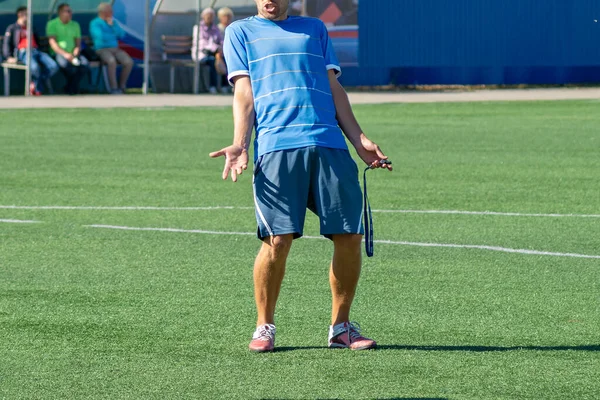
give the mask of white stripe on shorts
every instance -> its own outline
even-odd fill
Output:
[[[254,186],[253,191],[254,202],[255,204],[256,210],[262,222],[265,226],[270,236],[274,236],[273,232],[271,228],[267,222],[260,208],[256,195],[256,190]]]

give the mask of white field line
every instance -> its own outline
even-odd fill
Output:
[[[155,211],[201,211],[205,210],[209,211],[214,210],[254,210],[254,207],[215,206],[193,207],[170,207],[148,206],[44,206],[28,206],[6,205],[0,205],[0,209],[44,210],[92,210],[127,211],[142,211],[146,210]],[[600,218],[600,214],[579,214],[539,213],[526,213],[506,212],[484,211],[441,210],[382,210],[374,209],[373,213],[394,213],[417,214],[439,214],[462,215],[504,216],[521,217],[537,217],[566,218],[570,217],[577,218]]]
[[[571,253],[566,253],[521,249],[506,248],[497,246],[449,244],[410,242],[404,241],[374,240],[375,243],[394,245],[425,247],[459,248],[470,249],[475,249],[500,252],[533,255],[595,259],[600,259],[600,255],[590,255]],[[255,236],[255,233],[247,232],[231,232],[203,230],[192,230],[172,228],[131,227],[127,226],[101,225],[86,225],[86,227],[108,229],[139,231],[153,231],[166,232],[189,233],[216,235],[227,235],[250,236]],[[326,239],[322,237],[310,236],[303,236],[307,239]]]
[[[447,214],[470,215],[508,216],[523,217],[567,217],[590,218],[600,218],[600,214],[568,214],[546,213],[527,213],[505,212],[483,211],[472,211],[450,210],[372,210],[373,212],[382,213],[403,213],[426,214]]]
[[[0,219],[0,223],[17,223],[26,224],[41,223],[41,221],[31,220],[25,220],[7,219]]]
[[[0,209],[10,209],[33,210],[103,210],[126,211],[151,210],[152,211],[191,211],[214,210],[238,210],[242,209],[253,210],[255,207],[244,207],[222,206],[190,207],[170,207],[148,206],[57,206],[53,205],[47,206],[28,206],[6,205],[0,205]]]
[[[83,225],[86,227],[96,228],[111,229],[121,230],[142,231],[156,231],[165,232],[188,233],[219,235],[256,236],[256,233],[242,232],[225,232],[221,231],[199,230],[190,230],[174,228],[162,228],[140,227],[117,226],[111,225]]]

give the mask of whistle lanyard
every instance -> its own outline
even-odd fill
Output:
[[[366,174],[368,170],[372,169],[371,167],[367,167],[364,171],[363,176],[363,184],[364,188],[363,193],[363,217],[365,229],[365,247],[366,253],[368,257],[372,257],[374,253],[373,223],[372,214],[371,208],[368,196],[367,187],[367,178]]]

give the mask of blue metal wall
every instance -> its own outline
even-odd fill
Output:
[[[360,68],[378,68],[379,79],[397,83],[535,83],[600,82],[600,0],[362,0],[360,4],[359,16],[360,34]]]

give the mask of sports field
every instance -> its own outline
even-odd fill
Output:
[[[222,160],[209,160],[208,153],[230,143],[233,127],[230,108],[0,110],[0,399],[140,398],[241,399],[484,399],[517,398],[595,399],[600,396],[600,107],[599,101],[559,101],[555,102],[365,105],[354,108],[363,127],[394,161],[395,171],[369,171],[369,190],[375,218],[376,256],[366,260],[352,317],[381,345],[379,350],[364,352],[326,349],[329,312],[328,265],[332,251],[330,242],[318,238],[318,221],[311,214],[303,237],[293,247],[278,307],[276,353],[252,354],[246,349],[255,323],[251,267],[260,243],[256,239],[250,171],[236,184],[221,181]]]

